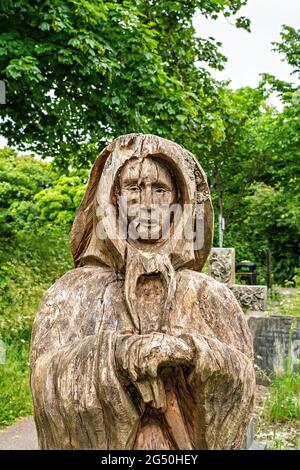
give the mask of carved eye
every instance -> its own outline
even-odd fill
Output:
[[[129,189],[130,191],[135,192],[139,192],[140,190],[139,186],[131,186]]]
[[[164,188],[162,187],[157,187],[155,190],[156,193],[161,194],[166,192],[168,191]]]

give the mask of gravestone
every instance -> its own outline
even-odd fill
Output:
[[[259,441],[255,440],[256,417],[254,414],[251,418],[247,429],[246,436],[244,444],[244,450],[266,450],[267,446],[265,441]]]
[[[73,224],[71,239],[74,268],[59,279],[44,295],[34,322],[30,358],[34,413],[40,449],[162,449],[242,449],[254,401],[255,381],[252,338],[242,311],[229,287],[200,272],[210,252],[213,235],[213,210],[205,174],[194,156],[175,143],[152,135],[130,134],[118,138],[103,150],[93,166],[86,192]]]
[[[261,285],[240,285],[236,284],[232,286],[231,285],[231,289],[237,299],[242,306],[247,309],[253,311],[263,311],[267,310],[267,286]]]
[[[287,316],[270,316],[262,317],[253,315],[248,318],[248,324],[252,333],[254,342],[255,362],[260,368],[270,376],[273,376],[283,371],[288,367],[292,370],[300,370],[300,318]]]
[[[218,281],[228,286],[231,290],[242,307],[254,311],[263,311],[267,309],[267,286],[261,285],[243,285],[235,284],[235,248],[212,248],[208,260],[208,271],[209,275]]]
[[[229,286],[233,285],[235,282],[235,248],[212,248],[209,256],[208,261],[209,275],[215,279]]]

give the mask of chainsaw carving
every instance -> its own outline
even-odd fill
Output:
[[[235,297],[225,285],[200,272],[210,251],[213,233],[213,211],[205,174],[194,156],[173,142],[152,135],[130,134],[118,138],[104,149],[94,164],[85,196],[79,208],[72,229],[71,244],[75,268],[60,279],[45,293],[34,323],[31,351],[31,383],[39,445],[43,449],[241,449],[252,408],[255,382],[253,364],[252,340],[243,314]]]

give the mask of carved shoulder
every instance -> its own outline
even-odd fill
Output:
[[[224,284],[205,274],[189,270],[182,270],[177,273],[177,283],[179,291],[178,296],[182,298],[183,309],[186,311],[187,315],[191,315],[193,328],[198,328],[203,335],[214,336],[225,343],[235,347],[245,353],[248,357],[252,357],[253,353],[253,347],[251,334],[246,321],[245,316],[239,304],[231,290]]]
[[[101,268],[93,266],[86,266],[69,271],[59,279],[47,290],[42,299],[34,321],[32,335],[32,350],[37,349],[42,353],[54,348],[59,347],[81,338],[94,334],[96,325],[99,315],[99,302],[101,302],[101,292],[109,280],[112,276],[111,271]]]
[[[62,306],[65,310],[69,307],[79,306],[84,301],[87,294],[89,291],[89,301],[93,298],[91,288],[97,289],[102,279],[110,275],[111,271],[104,270],[101,268],[96,268],[92,266],[86,266],[69,271],[56,281],[44,294],[40,303],[36,316],[37,319],[44,315],[54,314],[54,309],[57,316]]]

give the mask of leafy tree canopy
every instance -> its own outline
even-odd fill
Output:
[[[9,143],[33,150],[44,156],[55,156],[59,164],[66,164],[67,157],[71,155],[76,166],[85,165],[89,159],[95,157],[95,147],[103,147],[103,143],[115,136],[134,131],[154,133],[174,139],[194,152],[223,137],[223,127],[218,108],[218,86],[205,69],[195,66],[196,62],[203,61],[214,68],[222,68],[225,59],[218,49],[219,44],[212,39],[196,38],[192,20],[197,9],[206,17],[217,18],[220,13],[229,16],[235,15],[247,0],[179,0],[175,1],[137,0],[2,0],[0,7],[0,79],[5,80],[7,91],[7,104],[1,107],[1,134],[7,138]],[[249,21],[243,17],[236,19],[236,26],[249,29]],[[82,152],[82,145],[89,143],[89,147]]]
[[[60,175],[53,169],[53,165],[36,159],[31,156],[21,156],[11,149],[7,148],[0,151],[0,238],[10,244],[15,244],[15,238],[22,232],[33,235],[38,231],[61,227],[62,232],[65,227],[68,232],[76,210],[79,205],[84,193],[88,175],[86,170],[71,170],[65,175]]]
[[[263,78],[261,86],[271,85],[271,92],[275,91],[278,93],[284,103],[300,103],[300,88],[299,84],[300,74],[300,30],[283,24],[281,34],[281,41],[272,43],[274,47],[273,50],[283,56],[283,60],[287,62],[292,68],[291,76],[297,83],[293,83],[284,81],[278,79],[272,75],[268,74],[262,74]]]

